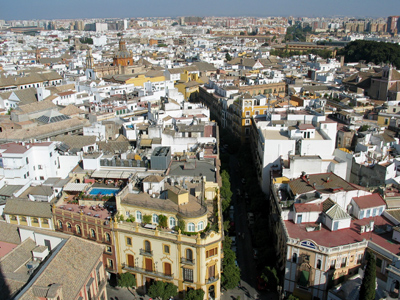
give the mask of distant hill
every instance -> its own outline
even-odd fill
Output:
[[[370,41],[358,40],[347,44],[344,48],[339,50],[337,54],[345,56],[345,62],[357,62],[361,60],[365,60],[367,62],[372,62],[378,64],[385,63],[383,64],[392,63],[398,70],[400,67],[400,45],[391,43],[380,42]]]

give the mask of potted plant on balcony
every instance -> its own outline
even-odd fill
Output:
[[[151,215],[143,215],[143,216],[142,220],[144,224],[150,224],[151,222],[151,217],[152,219]]]
[[[165,228],[169,227],[168,226],[168,222],[167,220],[168,220],[166,216],[162,214],[161,213],[158,217],[158,221],[160,222],[158,222],[160,227]]]

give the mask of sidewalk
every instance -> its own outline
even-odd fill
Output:
[[[110,286],[108,283],[106,287],[107,293],[107,299],[112,300],[134,300],[132,299],[141,300],[148,300],[151,298],[147,295],[141,296],[137,294],[136,290],[124,288]]]

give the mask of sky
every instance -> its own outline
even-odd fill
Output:
[[[7,0],[2,0],[0,4],[0,19],[7,20],[54,19],[106,18],[155,17],[200,16],[253,16],[257,17],[280,16],[328,17],[333,16],[376,17],[384,17],[400,14],[400,0],[394,0],[266,0],[205,0],[201,1],[185,0]]]

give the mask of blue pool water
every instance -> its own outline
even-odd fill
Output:
[[[94,188],[90,190],[89,194],[92,195],[96,195],[100,194],[104,196],[109,195],[114,195],[118,193],[119,191],[119,189],[117,188]]]

